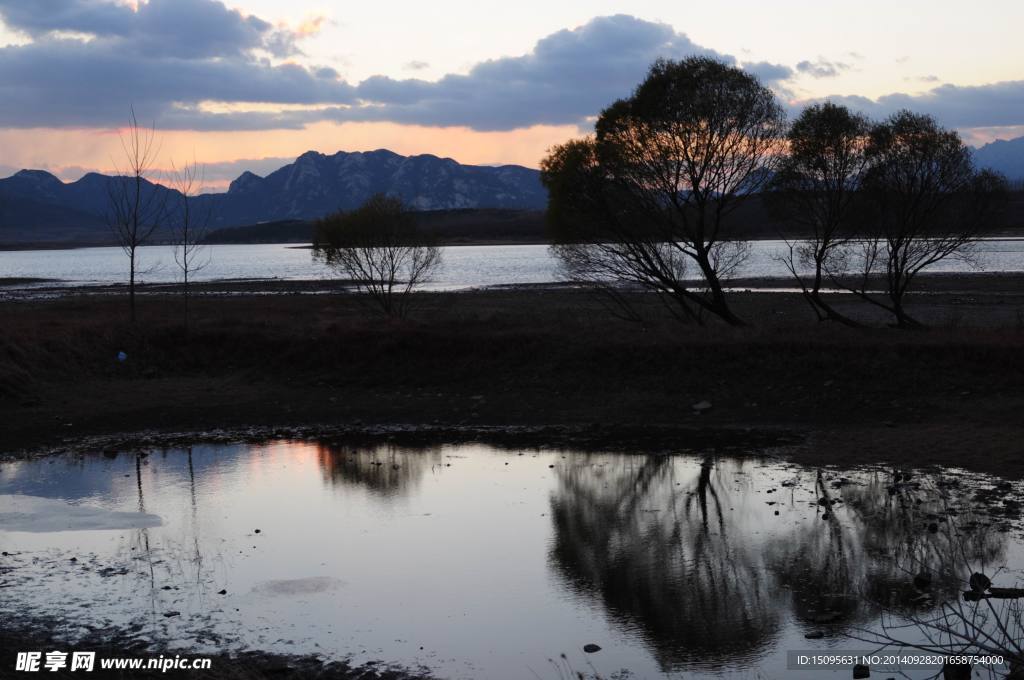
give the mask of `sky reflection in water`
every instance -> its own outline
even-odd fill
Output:
[[[26,614],[62,617],[71,637],[105,626],[127,627],[142,640],[167,640],[202,650],[251,647],[280,652],[305,652],[430,667],[443,677],[558,677],[547,660],[565,652],[574,668],[610,675],[624,667],[640,678],[679,674],[785,677],[786,649],[864,649],[834,636],[875,623],[881,605],[898,612],[930,607],[911,580],[925,566],[935,575],[933,598],[955,597],[966,567],[957,560],[945,509],[933,499],[944,492],[960,514],[952,518],[961,528],[979,520],[957,501],[962,492],[921,476],[891,495],[892,476],[884,470],[825,475],[772,459],[508,450],[468,444],[415,450],[384,446],[363,449],[292,441],[265,445],[199,446],[138,456],[69,456],[0,465],[0,495],[37,496],[114,511],[155,513],[163,524],[138,528],[36,533],[0,530],[0,548],[10,553],[0,574],[0,617]],[[1015,534],[978,527],[965,534],[964,546],[972,562],[1012,568],[1002,581],[1018,579],[1024,562]],[[831,511],[817,501],[826,495],[839,501]],[[586,656],[585,643],[598,643],[603,651]],[[819,631],[830,637],[807,641],[805,634]]]

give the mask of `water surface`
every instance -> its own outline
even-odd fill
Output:
[[[969,570],[1005,568],[999,582],[1008,586],[1022,579],[1023,545],[1002,519],[977,513],[969,498],[992,483],[960,472],[896,482],[888,469],[823,474],[766,456],[664,455],[499,449],[477,444],[408,449],[387,445],[360,447],[283,441],[260,445],[206,445],[140,454],[69,456],[0,464],[0,589],[0,617],[59,617],[70,639],[113,626],[143,641],[168,642],[188,650],[254,649],[426,666],[443,678],[559,678],[549,660],[564,653],[573,668],[607,677],[626,668],[636,677],[849,677],[850,669],[796,673],[786,669],[786,650],[869,649],[842,636],[877,624],[881,610],[897,617],[929,611],[942,601],[955,600]],[[912,577],[927,568],[935,577],[928,589],[915,588]],[[61,507],[73,506],[74,527],[61,527]],[[601,645],[594,655],[581,650],[588,642]],[[37,518],[17,517],[11,503]]]
[[[546,245],[447,246],[443,251],[443,265],[427,288],[438,290],[504,285],[550,283],[562,281],[563,275]],[[49,278],[69,285],[95,285],[125,283],[127,276],[127,259],[119,247],[62,250],[0,251],[0,278]],[[210,263],[191,277],[197,281],[244,279],[315,280],[332,276],[327,268],[313,260],[309,249],[298,248],[291,244],[260,244],[256,245],[212,245],[203,250]],[[957,259],[946,259],[928,268],[928,272],[941,273],[979,271],[1000,272],[1024,272],[1024,239],[988,239],[976,247],[976,266]],[[785,249],[784,241],[751,241],[750,257],[736,273],[737,277],[789,277],[789,271],[776,259]],[[150,246],[139,249],[139,282],[170,283],[180,280],[180,272],[175,265],[172,246]]]

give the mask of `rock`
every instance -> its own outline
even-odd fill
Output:
[[[587,653],[596,653],[602,649],[598,644],[589,643],[583,646],[583,651]]]
[[[853,667],[853,677],[855,680],[862,679],[870,677],[870,670],[868,666],[858,664]]]
[[[942,672],[942,676],[943,680],[971,680],[972,674],[972,666],[969,664],[955,664],[947,662],[943,665]]]
[[[256,534],[260,534],[261,532],[261,530],[257,528],[257,529],[254,530],[255,535]]]
[[[712,403],[706,400],[702,400],[692,405],[691,408],[698,413],[708,410],[712,408]]]
[[[227,594],[227,590],[225,589],[223,589],[217,592],[220,595],[225,595]]]
[[[773,514],[777,516],[781,514],[780,513],[778,510],[775,510]]]
[[[170,618],[180,616],[180,612],[171,610],[173,611],[164,612],[163,617]]]
[[[103,578],[107,578],[115,576],[121,576],[128,575],[129,571],[127,568],[123,567],[118,568],[112,567],[106,567],[98,570],[98,574]]]
[[[813,640],[825,638],[825,633],[822,631],[816,631],[805,634],[805,638]]]
[[[932,577],[930,573],[926,571],[922,571],[915,576],[913,580],[914,587],[921,591],[926,590],[930,588],[932,583]]]
[[[973,573],[968,580],[972,591],[977,592],[985,592],[991,585],[991,580],[983,574],[979,573]]]

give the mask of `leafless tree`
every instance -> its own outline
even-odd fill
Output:
[[[129,287],[130,319],[134,323],[136,319],[135,287],[138,264],[138,249],[150,241],[165,217],[166,192],[150,182],[159,150],[154,126],[147,128],[140,125],[132,107],[127,131],[119,136],[124,155],[124,167],[114,162],[115,172],[108,184],[108,208],[107,219],[117,241],[129,259]]]
[[[206,267],[210,262],[210,253],[204,242],[210,219],[210,204],[200,205],[196,199],[203,189],[203,170],[194,160],[179,169],[174,167],[171,185],[178,193],[176,205],[171,216],[171,222],[175,262],[182,275],[184,308],[184,322],[187,333],[190,321],[189,309],[191,277]]]
[[[877,626],[856,629],[849,637],[883,647],[916,650],[934,655],[1003,658],[1003,663],[971,663],[948,661],[935,677],[955,679],[978,677],[1018,679],[1024,677],[1024,590],[1011,581],[1012,587],[998,586],[992,582],[1012,578],[1012,572],[994,566],[990,547],[1001,542],[991,534],[1000,535],[995,527],[977,528],[976,517],[962,525],[952,516],[943,525],[945,553],[932,562],[932,566],[943,565],[935,572],[926,571],[923,575],[930,581],[946,580],[954,582],[961,591],[931,607],[922,607],[883,612]],[[928,564],[911,560],[901,567],[913,573]]]
[[[890,312],[900,327],[921,325],[905,311],[905,295],[921,271],[946,258],[970,259],[972,246],[993,222],[1006,197],[1006,180],[995,172],[976,170],[969,151],[955,131],[944,129],[930,116],[901,111],[872,129],[865,152],[868,165],[862,184],[866,207],[859,253],[852,259],[861,265],[854,281],[846,287],[863,299]],[[870,289],[879,278],[886,289],[883,296],[874,295]]]
[[[785,128],[784,113],[771,91],[746,72],[708,58],[696,57],[678,61],[658,60],[631,97],[611,104],[598,118],[595,136],[555,147],[542,162],[542,178],[550,194],[549,217],[556,243],[554,250],[572,278],[598,284],[637,284],[662,294],[680,317],[700,322],[708,312],[735,326],[743,323],[728,306],[722,283],[746,257],[748,245],[729,237],[727,223],[729,215],[764,186],[776,165]],[[693,285],[690,271],[701,283]]]
[[[427,280],[441,264],[441,251],[432,238],[418,231],[415,219],[399,199],[379,194],[370,198],[357,210],[332,214],[318,221],[315,226],[314,256],[352,282],[360,292],[366,293],[386,315],[402,319],[408,312],[412,291]]]
[[[777,219],[795,226],[807,236],[797,241],[786,240],[788,250],[781,259],[799,285],[805,297],[820,321],[834,321],[849,325],[857,324],[837,311],[822,297],[821,290],[829,265],[834,269],[854,234],[854,221],[861,180],[867,165],[866,149],[870,127],[868,120],[843,106],[827,102],[807,107],[789,129],[786,152],[765,196],[767,206]],[[813,269],[810,277],[802,273],[808,268]]]

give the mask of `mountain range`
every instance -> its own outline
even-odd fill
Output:
[[[982,168],[988,168],[999,172],[1006,176],[1011,182],[1024,182],[1024,136],[1008,140],[997,140],[987,144],[975,150],[974,155],[975,163]]]
[[[197,210],[210,215],[210,227],[230,242],[248,231],[225,235],[225,228],[276,223],[273,235],[280,238],[282,225],[306,223],[333,211],[352,209],[377,192],[401,197],[413,210],[436,213],[454,221],[465,232],[466,215],[456,216],[457,211],[475,210],[486,217],[479,227],[489,233],[491,223],[520,224],[521,218],[511,212],[507,218],[486,210],[529,212],[544,211],[548,200],[537,170],[515,165],[493,166],[463,165],[451,159],[428,155],[403,156],[384,149],[367,152],[339,152],[329,156],[312,150],[264,177],[246,171],[236,178],[225,193],[205,194],[197,198]],[[43,170],[23,170],[0,181],[0,244],[53,243],[101,244],[113,241],[105,218],[112,177],[92,172],[69,184]],[[1024,182],[1024,136],[1016,139],[995,141],[974,150],[977,166],[997,170],[1016,182]],[[163,194],[162,198],[175,198],[176,192],[161,185],[146,182],[144,192]],[[531,234],[538,218],[530,217]]]
[[[202,214],[210,213],[210,228],[222,228],[276,221],[316,219],[333,211],[352,209],[377,192],[401,197],[414,211],[474,209],[543,210],[548,200],[537,170],[511,164],[497,167],[464,165],[453,160],[430,155],[403,156],[384,149],[367,152],[339,152],[331,156],[309,150],[290,163],[264,177],[245,171],[231,183],[227,192],[198,196],[196,206]],[[105,218],[112,177],[90,172],[75,182],[66,183],[42,170],[23,170],[8,178],[0,180],[0,243],[72,241],[82,243],[101,243],[111,240]],[[175,197],[177,193],[161,185],[146,182],[143,192]]]

